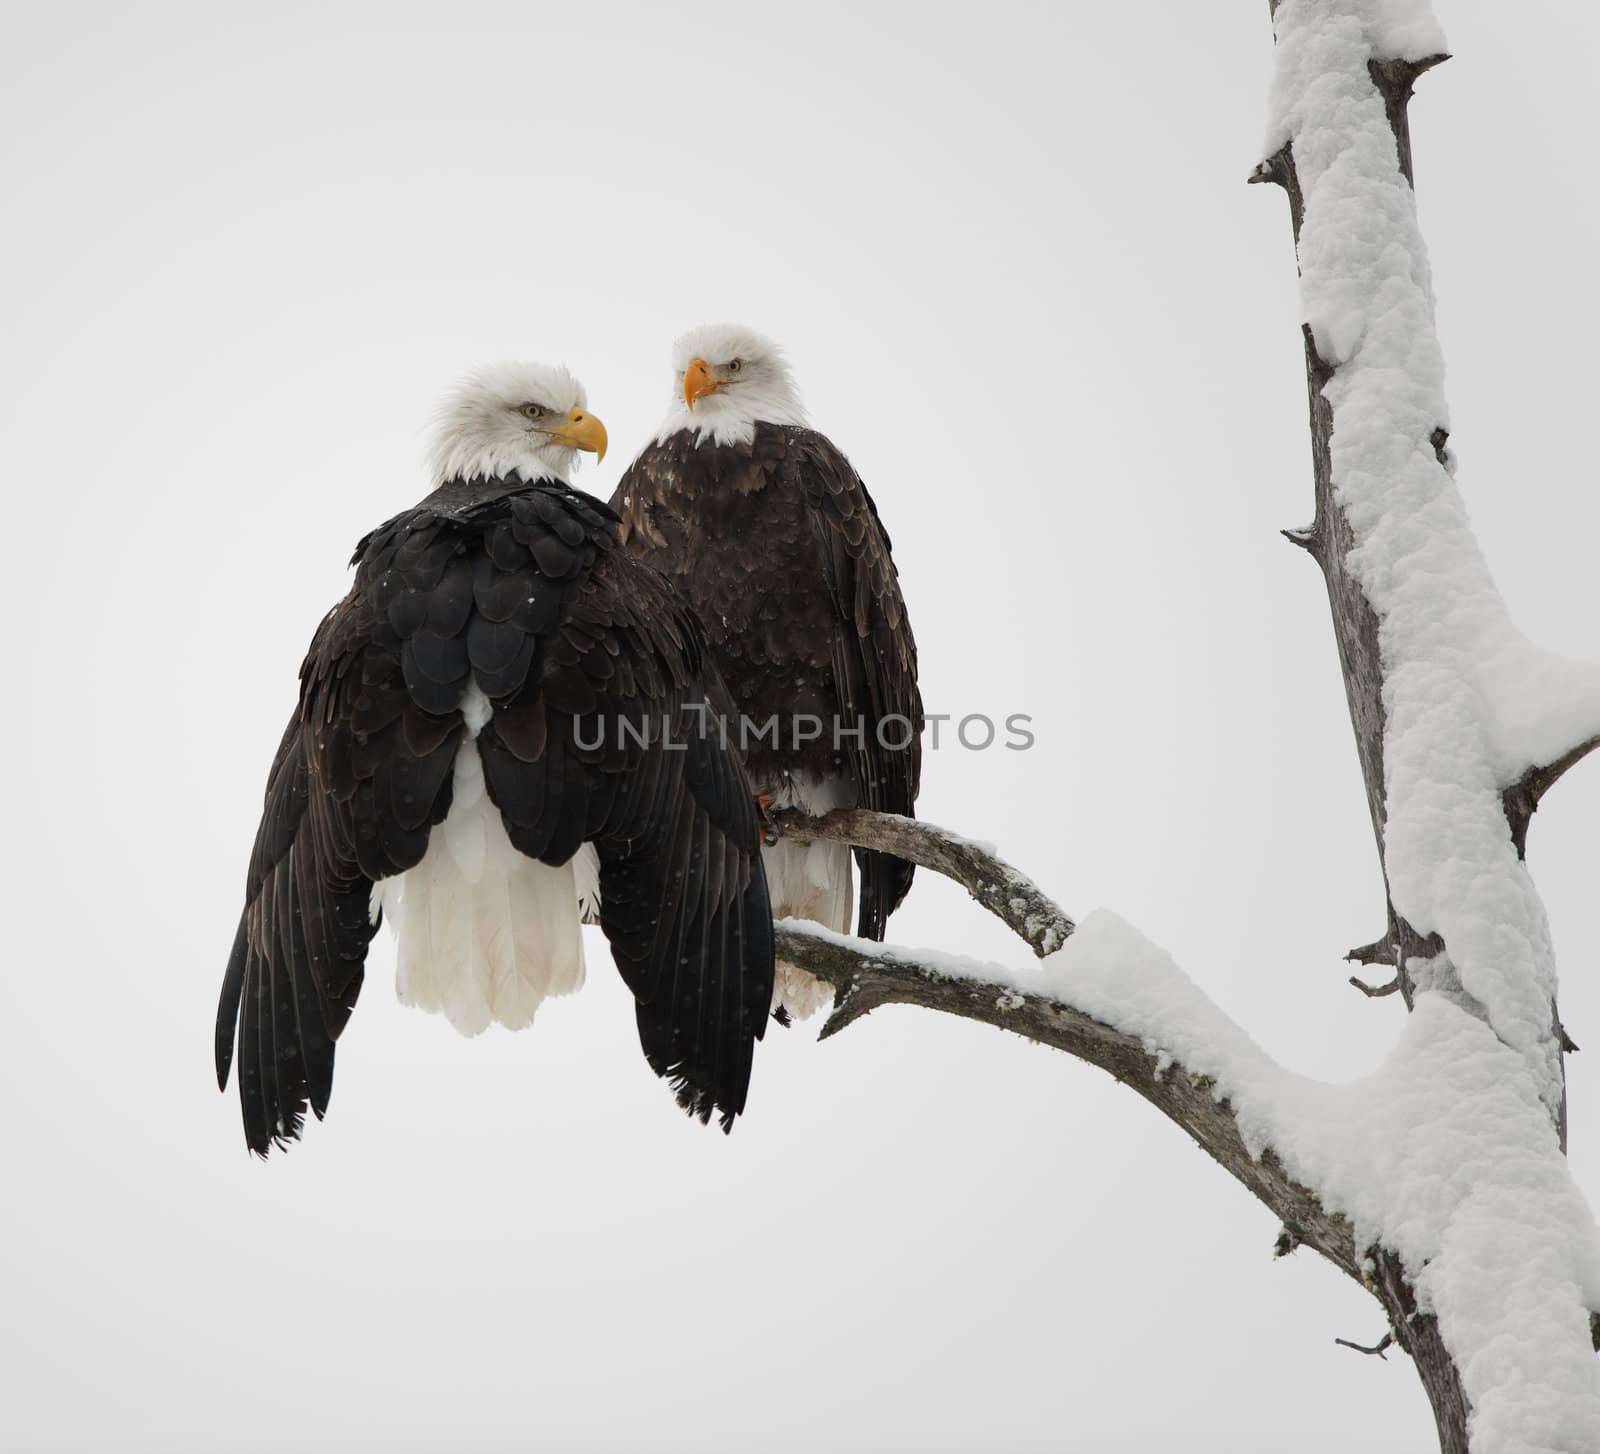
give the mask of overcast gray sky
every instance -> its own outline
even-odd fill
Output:
[[[305,646],[362,532],[422,494],[422,428],[444,389],[469,366],[508,355],[567,362],[584,380],[615,452],[579,482],[604,495],[665,408],[670,339],[693,323],[735,316],[786,344],[817,421],[856,461],[892,530],[932,711],[1033,714],[1034,750],[930,753],[920,811],[1001,847],[1077,913],[1105,904],[1143,928],[1288,1065],[1333,1079],[1370,1070],[1394,1038],[1403,1010],[1353,993],[1339,955],[1381,930],[1382,896],[1319,577],[1275,532],[1310,519],[1309,454],[1287,208],[1279,192],[1242,185],[1258,156],[1271,45],[1265,4],[1137,5],[4,6],[0,53],[4,329],[0,413],[8,471],[8,946],[0,989],[1,1137],[0,1444],[26,1449],[1153,1449],[1425,1449],[1432,1424],[1412,1370],[1333,1347],[1382,1333],[1377,1306],[1308,1254],[1274,1264],[1272,1218],[1133,1095],[1084,1066],[984,1028],[890,1008],[820,1047],[810,1027],[767,1038],[745,1119],[728,1139],[685,1121],[638,1055],[627,999],[596,937],[588,988],[524,1033],[468,1040],[395,1002],[386,935],[343,1043],[330,1119],[266,1166],[245,1155],[234,1101],[211,1082],[210,1024],[265,776]],[[1545,645],[1598,656],[1589,417],[1599,223],[1592,194],[1594,13],[1440,0],[1456,60],[1423,81],[1413,120],[1423,223],[1432,249],[1463,488],[1515,615]],[[1579,1045],[1600,1044],[1600,912],[1592,894],[1600,771],[1582,768],[1541,808],[1530,842],[1563,964],[1563,1015]],[[921,875],[893,938],[1010,961],[1023,952],[952,886]],[[1587,1053],[1570,1062],[1574,1164],[1592,1199],[1600,1192],[1600,1069]]]

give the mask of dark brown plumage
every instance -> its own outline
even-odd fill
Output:
[[[273,764],[219,1009],[215,1052],[219,1083],[225,1086],[236,1045],[246,1142],[259,1154],[298,1135],[307,1104],[319,1118],[329,1104],[335,1044],[356,1002],[375,923],[369,908],[374,883],[417,865],[451,804],[453,763],[467,730],[459,705],[474,680],[494,707],[477,740],[487,791],[516,850],[555,866],[593,842],[600,862],[601,924],[636,1003],[640,1041],[652,1069],[673,1081],[681,1105],[703,1120],[720,1111],[725,1129],[745,1105],[754,1041],[762,1036],[773,981],[771,922],[750,785],[735,755],[694,723],[731,707],[694,619],[657,575],[621,550],[617,518],[606,506],[561,484],[509,478],[451,482],[359,543],[354,588],[319,626],[301,672],[301,695]],[[666,719],[684,751],[662,746]]]
[[[758,789],[791,772],[849,776],[861,806],[911,816],[920,781],[922,712],[914,641],[885,530],[870,495],[846,457],[818,432],[797,426],[758,422],[748,443],[715,444],[684,429],[646,447],[630,467],[613,497],[628,550],[665,573],[702,622],[712,654],[743,716],[759,724],[775,714],[785,726],[785,741],[753,741],[746,765]],[[857,853],[862,875],[857,933],[881,940],[888,916],[907,894],[913,866],[885,854]],[[816,742],[797,743],[787,729],[797,714],[817,716],[830,726]],[[837,747],[830,725],[864,726],[861,741],[843,734]]]

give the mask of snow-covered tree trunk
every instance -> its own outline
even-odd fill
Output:
[[[1532,645],[1514,628],[1472,534],[1454,477],[1427,258],[1417,224],[1406,108],[1414,78],[1444,57],[1444,42],[1425,0],[1270,0],[1277,42],[1267,157],[1251,180],[1279,182],[1289,194],[1299,266],[1313,446],[1316,515],[1308,529],[1286,531],[1323,569],[1385,887],[1386,932],[1350,957],[1390,966],[1392,987],[1410,1012],[1393,1052],[1375,1074],[1341,1087],[1306,1080],[1275,1064],[1156,946],[1103,910],[1076,926],[1019,872],[943,831],[859,812],[783,823],[786,831],[893,849],[960,880],[1045,960],[1024,970],[863,943],[790,921],[779,926],[780,954],[834,984],[838,1002],[825,1036],[885,1003],[911,1003],[1007,1028],[1105,1068],[1178,1124],[1281,1219],[1280,1254],[1309,1245],[1374,1294],[1425,1384],[1445,1454],[1600,1450],[1600,1382],[1591,1311],[1600,1306],[1600,1235],[1565,1162],[1566,1103],[1554,957],[1543,907],[1524,862],[1528,822],[1544,790],[1600,741],[1600,667],[1558,659]]]
[[[1349,957],[1387,965],[1409,1009],[1424,995],[1437,995],[1488,1024],[1502,1044],[1520,1055],[1565,1151],[1567,1113],[1554,958],[1544,908],[1523,863],[1528,822],[1546,788],[1596,744],[1595,671],[1549,660],[1516,632],[1471,532],[1454,477],[1428,263],[1417,222],[1407,109],[1416,77],[1448,57],[1427,0],[1269,0],[1278,39],[1267,157],[1252,179],[1278,182],[1288,194],[1300,273],[1315,485],[1315,517],[1309,529],[1284,532],[1321,565],[1387,893],[1385,933]],[[1418,1318],[1394,1331],[1414,1357],[1433,1404],[1444,1449],[1467,1448],[1467,1426],[1480,1433],[1473,1447],[1544,1447],[1535,1428],[1475,1418],[1447,1335],[1438,1351],[1413,1346]],[[1573,1372],[1594,1381],[1590,1351],[1576,1349],[1577,1318],[1569,1316]],[[1600,1447],[1600,1430],[1574,1428],[1552,1447]],[[1508,1218],[1502,1256],[1532,1255]]]
[[[1549,666],[1513,628],[1468,526],[1451,459],[1426,255],[1416,223],[1407,107],[1415,77],[1447,57],[1426,5],[1377,0],[1340,5],[1271,1],[1280,36],[1268,156],[1252,179],[1279,182],[1288,193],[1301,275],[1315,483],[1315,519],[1309,529],[1284,532],[1314,555],[1324,573],[1369,806],[1388,888],[1386,933],[1351,956],[1388,965],[1409,1006],[1419,985],[1445,993],[1489,1020],[1503,1040],[1524,1052],[1564,1142],[1563,1037],[1556,1012],[1554,963],[1543,909],[1528,874],[1516,866],[1538,793],[1593,742],[1565,740],[1565,715],[1548,710]],[[1590,738],[1595,720],[1586,714],[1575,730]]]

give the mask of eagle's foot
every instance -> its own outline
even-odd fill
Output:
[[[777,800],[774,796],[757,790],[753,795],[760,826],[761,840],[764,846],[773,846],[778,842],[781,835],[772,812]]]

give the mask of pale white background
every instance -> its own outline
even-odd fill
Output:
[[[1274,1264],[1272,1219],[1143,1103],[1090,1068],[983,1028],[891,1009],[819,1047],[808,1028],[768,1037],[746,1118],[729,1139],[682,1119],[637,1052],[628,1004],[596,937],[588,989],[525,1033],[468,1040],[396,1004],[386,937],[341,1050],[332,1112],[290,1155],[254,1162],[210,1073],[211,1018],[265,776],[305,644],[363,530],[420,495],[422,427],[444,388],[472,364],[512,354],[569,362],[584,378],[616,452],[581,482],[605,495],[664,407],[670,338],[692,323],[734,315],[787,343],[818,421],[857,461],[893,531],[932,710],[1033,713],[1035,751],[930,754],[922,811],[1001,846],[1077,912],[1108,904],[1142,926],[1287,1063],[1335,1079],[1373,1067],[1403,1016],[1348,989],[1340,953],[1380,930],[1381,891],[1317,570],[1275,534],[1310,517],[1304,390],[1285,199],[1242,183],[1258,157],[1270,44],[1265,3],[1136,5],[6,6],[0,44],[4,289],[6,937],[0,987],[0,1446],[26,1450],[1425,1449],[1432,1425],[1411,1369],[1333,1347],[1383,1331],[1375,1305],[1308,1254]],[[1515,613],[1540,641],[1598,654],[1590,456],[1597,219],[1592,198],[1594,14],[1443,0],[1456,60],[1425,81],[1414,124],[1465,491]],[[1593,871],[1600,774],[1583,768],[1540,811],[1531,846],[1562,956],[1567,1024],[1600,1054]],[[898,940],[1015,960],[1020,950],[949,885],[924,877],[892,928]],[[1574,1164],[1600,1192],[1600,1075],[1592,1052],[1571,1061]]]

